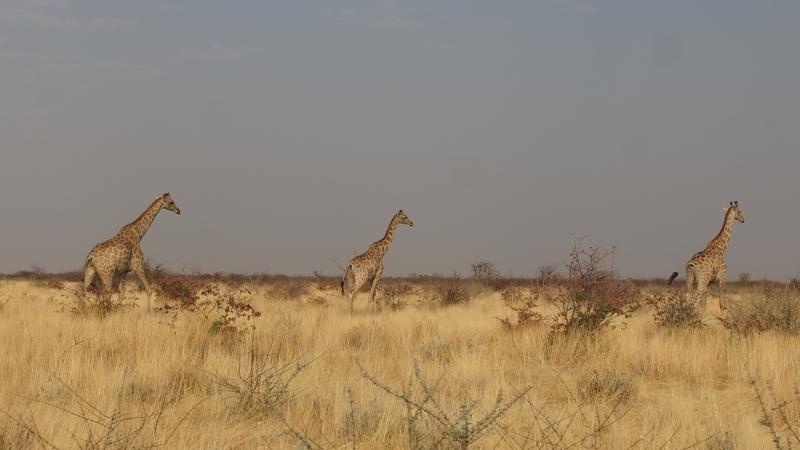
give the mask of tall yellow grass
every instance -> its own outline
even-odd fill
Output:
[[[251,323],[252,330],[238,338],[209,334],[210,317],[182,312],[175,317],[131,308],[101,317],[70,313],[68,294],[26,281],[0,281],[0,443],[10,446],[78,448],[99,439],[107,448],[157,446],[193,449],[297,448],[301,439],[323,448],[393,449],[410,447],[406,405],[363,376],[364,371],[388,388],[401,393],[413,376],[414,367],[431,382],[443,377],[435,395],[436,407],[455,420],[463,403],[476,400],[475,421],[492,407],[500,390],[507,400],[528,387],[532,388],[470,448],[680,448],[770,448],[774,446],[749,377],[772,384],[776,398],[793,399],[800,362],[800,338],[768,333],[738,338],[714,323],[701,330],[670,331],[657,328],[647,310],[591,337],[550,337],[546,327],[507,330],[496,319],[510,315],[497,293],[485,291],[469,304],[444,308],[414,305],[398,310],[372,311],[361,296],[353,316],[334,290],[314,289],[300,300],[282,300],[262,286],[253,288],[252,304],[263,313]],[[286,395],[274,404],[246,408],[219,381],[237,379],[237,372],[247,372],[250,352],[263,355],[263,365],[287,368],[279,377],[286,381],[298,363],[308,363],[288,385]],[[800,417],[796,404],[784,409],[793,422]],[[428,434],[441,431],[433,420],[421,425]],[[142,294],[127,292],[141,303]]]

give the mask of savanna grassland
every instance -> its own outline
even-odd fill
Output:
[[[715,295],[703,313],[662,284],[595,280],[584,287],[562,282],[422,278],[386,281],[379,308],[368,305],[362,292],[351,316],[335,279],[263,277],[165,276],[156,281],[160,291],[153,313],[144,312],[144,296],[133,282],[125,284],[121,301],[99,306],[91,294],[84,303],[77,302],[78,283],[54,278],[0,279],[0,448],[80,448],[295,449],[496,448],[500,449],[633,448],[642,449],[717,448],[759,449],[799,445],[800,411],[796,384],[800,360],[800,334],[797,290],[786,284],[743,283],[728,286],[728,319],[722,322]]]

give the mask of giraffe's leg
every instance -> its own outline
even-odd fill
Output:
[[[726,268],[723,262],[723,264],[717,275],[716,279],[717,283],[719,302],[720,311],[724,312],[727,308],[723,298],[723,294],[724,286],[726,282]]]
[[[151,302],[152,292],[153,292],[151,287],[147,281],[143,270],[134,270],[137,276],[146,292],[146,311],[149,312],[151,311]]]
[[[145,275],[143,261],[143,256],[140,250],[137,248],[131,258],[131,268],[137,276],[139,280],[146,292],[146,311],[151,312],[151,305],[152,289],[147,280]]]
[[[686,299],[691,302],[695,304],[704,309],[703,301],[702,299],[702,295],[699,288],[698,277],[694,267],[690,266],[687,266],[686,271]]]
[[[352,272],[352,264],[350,264],[345,271],[345,273],[341,282],[341,290],[344,297],[348,300],[351,315],[353,312],[353,303],[355,294],[355,290],[353,289],[354,281],[354,276]]]
[[[118,301],[122,304],[124,297],[126,281],[127,277],[127,273],[123,273],[123,274],[118,275],[117,289],[118,297]]]
[[[349,303],[350,314],[352,315],[354,311],[354,299],[358,291],[354,290],[352,291],[351,291],[347,294]]]
[[[717,280],[717,286],[719,301],[720,312],[725,312],[727,309],[723,296],[723,290],[725,282],[720,280]]]
[[[382,276],[383,270],[383,266],[384,265],[380,264],[377,269],[372,281],[370,292],[370,304],[374,304],[377,309],[377,304],[375,304],[375,296],[378,284]]]
[[[100,273],[99,278],[101,282],[100,296],[101,302],[105,306],[109,306],[111,303],[111,299],[113,280],[113,273]]]
[[[706,290],[707,282],[702,272],[698,271],[698,267],[691,263],[687,265],[686,275],[687,279],[687,295],[692,295],[691,300],[703,311],[705,311],[706,297]]]
[[[717,278],[717,286],[719,301],[719,307],[721,312],[725,312],[727,310],[727,306],[724,300],[723,296],[725,280],[724,278]]]
[[[705,311],[707,304],[707,300],[708,292],[707,290],[709,282],[706,278],[702,276],[697,276],[697,287],[696,291],[700,302],[700,308]]]
[[[687,292],[689,292],[696,288],[696,279],[694,269],[691,267],[687,267],[686,272],[686,284]]]
[[[81,294],[80,303],[84,303],[87,291],[91,286],[97,274],[96,270],[91,262],[86,264],[83,282],[83,291]]]
[[[111,283],[110,288],[112,298],[114,296],[113,295],[119,291],[119,280],[120,280],[119,276],[120,275],[115,273],[112,277],[111,279]]]

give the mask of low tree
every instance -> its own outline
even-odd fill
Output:
[[[494,263],[490,261],[479,261],[471,264],[471,269],[473,274],[473,278],[480,281],[485,281],[499,276]]]

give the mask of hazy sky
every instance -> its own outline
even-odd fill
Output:
[[[748,222],[736,226],[728,259],[730,279],[742,272],[777,278],[800,274],[800,2],[789,0],[653,1],[524,0],[512,1],[426,0],[420,1],[0,0],[0,272],[12,272],[37,263],[52,271],[80,268],[88,251],[137,216],[158,195],[169,190],[184,215],[162,212],[141,244],[146,256],[176,269],[194,266],[210,270],[306,274],[315,269],[330,274],[381,236],[392,213],[402,207],[417,226],[400,229],[386,260],[386,274],[468,272],[469,262],[489,258],[504,272],[532,274],[540,264],[563,260],[575,234],[619,247],[618,264],[626,275],[663,276],[679,269],[719,231],[724,204],[737,199]]]

